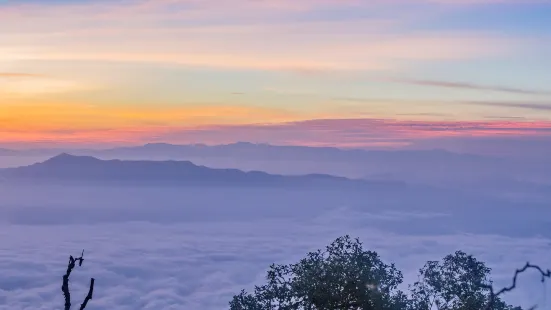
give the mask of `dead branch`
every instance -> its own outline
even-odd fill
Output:
[[[80,307],[80,310],[84,310],[87,305],[89,300],[91,300],[93,296],[93,292],[95,279],[93,278],[91,278],[90,286],[89,287],[89,291],[83,302]]]
[[[66,273],[63,277],[62,291],[64,296],[65,301],[65,305],[64,310],[70,310],[71,306],[71,299],[69,287],[69,278],[71,273],[75,267],[77,261],[79,262],[79,266],[82,266],[83,260],[84,260],[83,255],[84,251],[83,249],[81,256],[75,259],[71,254],[68,265]],[[93,299],[93,292],[95,279],[91,277],[91,280],[88,294],[87,295],[80,307],[80,310],[84,310],[87,305],[89,300]]]
[[[517,281],[518,275],[530,269],[536,270],[540,273],[541,277],[541,281],[542,283],[546,281],[546,278],[551,278],[551,270],[547,270],[545,271],[540,267],[536,265],[532,265],[528,261],[523,268],[516,270],[514,275],[512,285],[503,288],[496,293],[495,293],[492,285],[483,285],[481,286],[489,290],[490,290],[490,299],[488,304],[485,310],[491,310],[494,304],[496,298],[505,293],[511,291],[516,288]],[[534,307],[530,309],[536,309]]]

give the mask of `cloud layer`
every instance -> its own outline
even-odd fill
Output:
[[[513,138],[546,139],[551,135],[551,123],[546,121],[506,120],[471,121],[418,121],[387,119],[323,119],[276,123],[272,123],[267,120],[274,115],[271,111],[244,109],[242,116],[239,109],[213,109],[212,118],[223,111],[232,111],[233,115],[227,120],[240,122],[240,117],[246,119],[253,114],[267,113],[265,123],[260,119],[258,124],[196,125],[181,126],[173,125],[162,125],[163,122],[185,122],[189,119],[193,123],[192,109],[181,109],[182,119],[173,118],[179,110],[154,110],[149,113],[134,112],[135,124],[121,128],[114,127],[90,128],[68,127],[64,130],[53,128],[31,128],[25,129],[3,128],[5,135],[2,142],[6,145],[17,142],[52,143],[63,145],[68,143],[87,145],[98,143],[138,144],[151,142],[196,143],[216,144],[243,141],[292,145],[329,146],[364,148],[369,147],[404,147],[419,141],[446,138],[462,138],[466,139],[487,138]],[[200,109],[195,112],[208,121],[207,112]],[[98,120],[102,119],[105,127],[108,120],[97,114]],[[152,119],[156,114],[160,117],[156,125]],[[287,116],[283,112],[280,117],[296,117],[292,113]],[[91,112],[97,113],[92,107]]]
[[[74,299],[79,301],[85,294],[89,277],[97,278],[95,296],[89,309],[203,309],[207,310],[224,309],[232,295],[244,288],[251,289],[253,285],[262,283],[266,268],[273,262],[286,263],[295,261],[311,250],[322,248],[339,235],[348,233],[359,237],[369,249],[377,250],[386,262],[394,262],[405,273],[406,283],[416,281],[416,271],[426,260],[437,259],[460,248],[473,253],[493,267],[498,286],[508,284],[512,270],[527,260],[544,263],[549,254],[549,239],[537,238],[516,238],[488,235],[471,235],[455,234],[436,236],[419,236],[396,234],[366,227],[359,216],[370,216],[335,210],[307,221],[277,220],[203,222],[176,224],[131,223],[36,226],[4,225],[0,230],[0,269],[2,273],[0,288],[0,310],[55,309],[63,302],[59,285],[68,255],[78,253],[85,247],[86,260],[84,266],[76,269],[71,279]],[[528,306],[544,301],[545,292],[533,275],[523,277],[517,292],[509,296],[512,301]],[[392,217],[390,213],[385,221],[414,221],[412,217]]]

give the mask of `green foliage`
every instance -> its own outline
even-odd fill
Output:
[[[411,287],[412,303],[413,307],[418,310],[429,310],[435,307],[441,310],[478,310],[485,309],[490,299],[490,291],[484,287],[492,284],[489,277],[491,269],[486,267],[484,263],[477,260],[472,255],[468,255],[461,251],[457,251],[453,255],[449,255],[444,258],[442,262],[434,261],[428,261],[420,271],[420,276],[421,280],[417,282]],[[490,310],[508,310],[519,309],[507,305],[497,297]]]
[[[399,309],[398,305],[404,302],[405,296],[395,288],[402,282],[402,274],[392,265],[387,265],[383,263],[376,252],[364,250],[358,239],[352,240],[348,235],[337,239],[323,251],[311,252],[297,264],[283,265],[272,265],[267,276],[268,284],[261,286],[257,286],[253,295],[247,293],[243,291],[230,302],[230,310],[247,309],[271,310],[276,309],[284,310],[305,309],[375,309],[388,310]]]
[[[409,295],[397,289],[403,278],[401,272],[392,265],[384,264],[376,252],[364,250],[361,241],[345,236],[337,239],[324,250],[320,250],[310,253],[296,264],[282,265],[271,265],[267,275],[267,284],[260,286],[256,286],[253,294],[242,290],[230,303],[230,310],[430,310],[436,308],[440,310],[484,310],[488,304],[490,293],[483,285],[492,285],[489,279],[490,269],[482,262],[478,261],[472,256],[460,251],[445,257],[442,262],[430,261],[420,270],[420,280],[410,287]],[[506,304],[497,297],[490,310],[521,310]]]

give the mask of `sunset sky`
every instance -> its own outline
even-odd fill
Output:
[[[98,147],[156,142],[187,143],[225,143],[244,141],[284,144],[331,145],[350,147],[402,146],[418,140],[457,137],[550,137],[551,130],[551,0],[150,0],[0,0],[0,146],[17,148],[50,145]]]

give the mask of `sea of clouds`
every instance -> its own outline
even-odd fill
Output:
[[[427,260],[437,260],[459,249],[472,253],[492,267],[496,287],[510,284],[514,270],[529,261],[551,268],[551,231],[548,219],[551,211],[543,205],[520,206],[480,197],[453,196],[449,193],[390,194],[370,193],[288,191],[269,189],[186,189],[51,187],[13,187],[5,185],[0,188],[0,282],[0,309],[62,309],[61,278],[67,266],[68,255],[78,255],[85,248],[84,265],[75,269],[70,279],[74,304],[79,304],[86,294],[90,276],[96,279],[94,298],[86,309],[200,309],[209,310],[227,309],[229,300],[242,289],[252,290],[255,284],[262,284],[269,264],[295,262],[310,251],[325,247],[336,238],[346,234],[360,238],[366,249],[376,250],[385,262],[394,264],[404,272],[404,288],[417,279],[417,272]],[[519,288],[505,299],[524,306],[539,304],[541,309],[551,305],[549,284],[541,284],[536,273],[529,273],[520,279]]]

